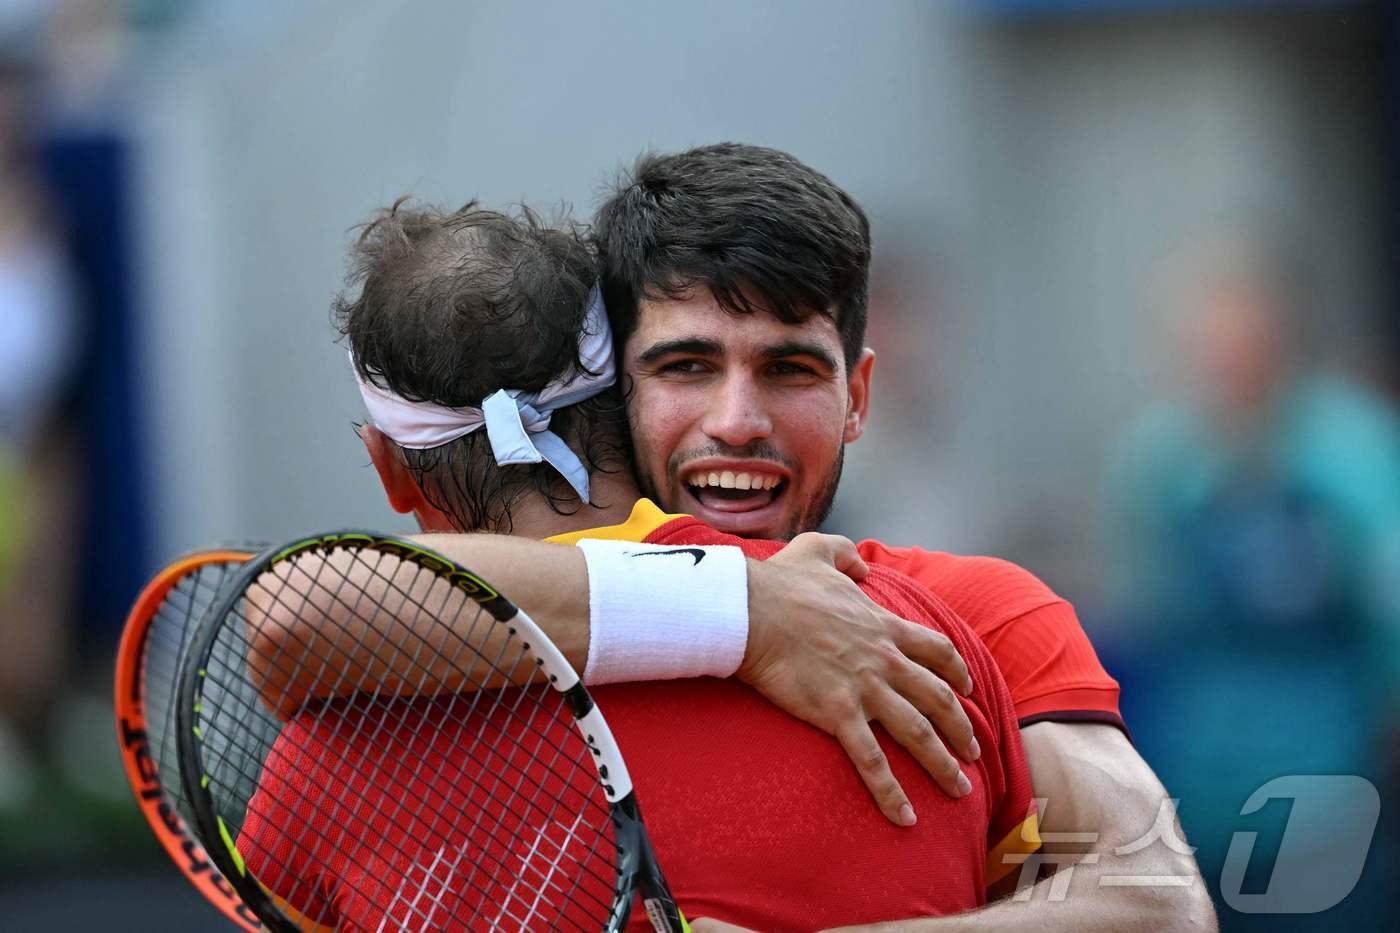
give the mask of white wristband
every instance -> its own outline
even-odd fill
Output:
[[[577,543],[586,558],[589,585],[590,629],[588,660],[582,677],[587,685],[710,676],[727,677],[738,671],[746,650],[748,633],[747,562],[740,548],[729,546],[684,547],[651,545],[623,541],[586,539]]]

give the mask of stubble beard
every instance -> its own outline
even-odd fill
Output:
[[[828,473],[825,481],[806,509],[802,510],[794,524],[783,536],[783,540],[790,540],[801,533],[819,530],[829,517],[834,505],[834,501],[843,471],[845,443],[839,446],[835,461]]]

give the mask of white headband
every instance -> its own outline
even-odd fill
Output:
[[[498,465],[548,462],[569,482],[584,503],[590,502],[588,470],[560,437],[548,430],[553,411],[590,398],[613,384],[616,378],[611,332],[600,291],[595,287],[579,338],[579,357],[584,371],[553,381],[537,394],[504,388],[483,399],[482,407],[450,408],[428,402],[411,402],[362,378],[351,353],[352,368],[372,423],[403,448],[423,449],[441,446],[485,426]]]

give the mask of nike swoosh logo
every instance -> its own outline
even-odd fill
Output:
[[[676,548],[667,550],[659,550],[640,552],[630,552],[628,556],[632,557],[683,554],[692,556],[694,559],[694,565],[698,565],[705,556],[705,552],[699,548]]]

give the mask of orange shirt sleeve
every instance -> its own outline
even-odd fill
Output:
[[[890,548],[875,540],[860,541],[858,549],[867,562],[902,572],[942,598],[987,645],[1008,686],[1020,726],[1046,720],[1105,722],[1126,730],[1119,709],[1119,687],[1100,662],[1071,605],[1030,572],[1010,562],[990,557],[968,557],[914,548]]]

